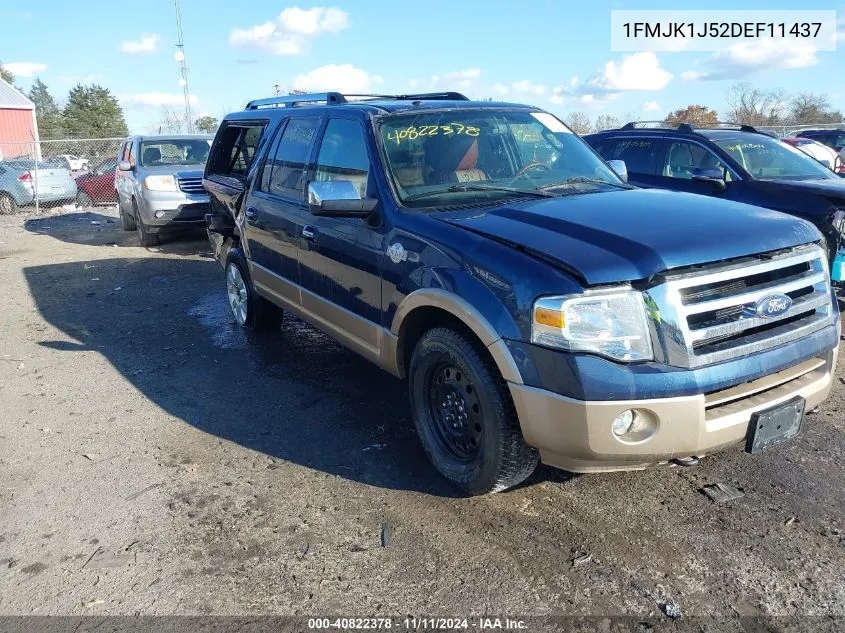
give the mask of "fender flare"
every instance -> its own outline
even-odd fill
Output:
[[[518,384],[524,384],[520,371],[513,357],[501,336],[484,315],[467,301],[456,294],[437,288],[426,288],[413,291],[404,298],[397,308],[393,318],[390,331],[397,341],[402,331],[403,324],[407,317],[419,308],[438,308],[450,314],[459,320],[475,334],[490,353],[502,376],[506,381]],[[396,366],[400,366],[398,356]]]

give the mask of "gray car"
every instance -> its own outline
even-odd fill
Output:
[[[77,186],[69,171],[30,159],[15,159],[17,160],[0,161],[0,214],[13,214],[22,206],[35,203],[36,193],[40,204],[53,204],[74,201],[77,193]]]
[[[124,230],[137,230],[142,247],[156,245],[161,231],[205,227],[205,215],[208,211],[209,199],[201,181],[213,135],[159,135],[155,136],[133,136],[123,141],[118,156],[119,162],[115,177],[119,211]]]

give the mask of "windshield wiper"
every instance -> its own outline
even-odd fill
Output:
[[[405,202],[423,199],[440,195],[447,193],[477,191],[494,191],[510,193],[534,197],[556,197],[555,194],[538,189],[523,189],[506,186],[477,184],[471,183],[460,183],[451,186],[445,189],[425,192],[405,198]]]
[[[597,184],[606,185],[618,188],[627,189],[633,188],[632,186],[625,183],[614,183],[603,179],[584,176],[575,176],[562,181],[545,185],[539,188],[543,191],[557,187],[560,187],[577,184]]]

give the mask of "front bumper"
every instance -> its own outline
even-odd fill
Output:
[[[598,401],[577,400],[535,387],[513,383],[509,386],[526,442],[537,448],[544,463],[573,472],[592,472],[641,469],[667,462],[675,458],[701,456],[745,440],[752,414],[771,408],[800,396],[806,400],[806,410],[811,410],[822,402],[830,392],[839,349],[833,349],[825,354],[752,381],[716,392],[656,399]],[[614,435],[611,429],[612,421],[626,409],[638,409],[646,412],[652,423],[651,435],[629,443]]]
[[[144,225],[150,227],[168,227],[177,228],[181,226],[187,228],[205,226],[205,215],[209,210],[209,198],[207,194],[188,194],[181,192],[155,192],[144,189],[143,194],[139,201],[139,209]]]

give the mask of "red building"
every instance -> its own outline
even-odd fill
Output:
[[[35,158],[40,160],[41,155],[40,151],[38,130],[34,104],[20,92],[8,83],[0,79],[0,160],[6,160],[16,158]]]

